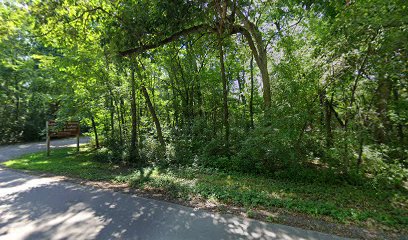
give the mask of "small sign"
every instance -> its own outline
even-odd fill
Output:
[[[63,123],[58,123],[54,120],[50,120],[46,122],[46,129],[47,137],[46,135],[47,151],[47,156],[49,156],[50,152],[51,138],[55,138],[70,137],[76,136],[77,142],[77,151],[79,151],[79,141],[80,129],[80,125],[79,121],[70,121]]]

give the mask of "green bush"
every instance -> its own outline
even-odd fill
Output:
[[[153,137],[151,136],[144,138],[140,145],[141,146],[140,151],[140,155],[144,162],[151,164],[156,164],[164,160],[164,150],[158,141]]]
[[[250,133],[248,137],[243,141],[239,148],[240,149],[236,155],[234,162],[238,166],[237,168],[244,171],[251,171],[251,172],[268,174],[275,171],[288,167],[300,159],[297,155],[293,142],[285,136],[287,134],[278,129],[270,127],[263,127],[265,128],[260,128]]]
[[[399,159],[395,159],[395,154],[398,150],[385,145],[380,145],[380,147],[373,145],[369,145],[364,147],[363,154],[363,171],[371,176],[371,184],[375,187],[401,187],[408,178],[408,171],[404,166],[407,161],[408,160],[404,157],[404,153],[402,151]]]
[[[97,162],[103,162],[110,163],[112,160],[112,153],[108,148],[104,147],[100,148],[101,149],[96,150],[93,156],[93,160]]]
[[[96,152],[94,156],[94,160],[97,161],[113,163],[120,163],[125,161],[126,157],[126,147],[122,145],[121,145],[119,141],[108,138],[104,142],[105,147],[104,145],[102,148],[96,150]]]
[[[193,152],[191,139],[182,136],[167,146],[166,153],[167,164],[178,166],[184,165],[185,166],[191,165],[194,161],[194,156]]]

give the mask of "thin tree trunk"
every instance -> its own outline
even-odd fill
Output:
[[[215,1],[215,7],[218,12],[217,21],[218,19],[217,33],[219,53],[220,68],[221,74],[221,78],[223,89],[223,124],[225,132],[224,138],[226,150],[227,154],[229,154],[229,142],[230,128],[229,124],[228,99],[228,81],[225,73],[224,52],[224,46],[223,39],[225,31],[224,30],[224,26],[226,22],[226,18],[228,3],[227,1],[221,2],[223,1]]]
[[[196,93],[197,97],[197,102],[199,110],[198,113],[199,111],[199,116],[202,117],[203,117],[204,113],[203,108],[203,94],[202,96],[200,81],[198,81],[197,84],[197,89],[196,87],[197,95]]]
[[[99,147],[99,142],[97,130],[96,125],[94,118],[94,116],[91,116],[92,127],[94,132],[95,140],[95,144],[97,149],[99,149],[100,145]]]
[[[254,89],[254,80],[253,65],[253,61],[254,59],[253,54],[250,61],[250,79],[251,83],[250,100],[249,108],[250,116],[250,125],[253,130],[254,128],[254,112],[253,107]]]
[[[319,91],[319,104],[320,108],[319,115],[319,122],[322,129],[325,127],[325,105],[326,93],[325,88],[323,91]]]
[[[114,114],[115,110],[113,102],[114,94],[113,96],[112,88],[109,82],[108,76],[107,75],[106,79],[102,79],[105,85],[108,90],[109,94],[107,97],[106,101],[106,105],[108,106],[110,113],[110,126],[111,138],[113,141],[115,132],[114,119]],[[105,56],[106,69],[109,73],[109,62],[108,64],[106,53]]]
[[[333,145],[333,136],[331,123],[332,121],[332,114],[331,107],[333,99],[333,95],[332,97],[330,101],[330,103],[324,95],[324,100],[325,118],[326,137],[326,146],[327,148],[331,148]]]
[[[194,120],[195,116],[194,107],[194,103],[195,99],[193,98],[195,98],[194,93],[195,93],[194,88],[195,81],[193,81],[192,84],[190,92],[191,97],[190,104],[190,108],[189,106],[190,110],[190,128],[192,128],[192,124]]]
[[[178,116],[179,114],[179,106],[177,100],[177,96],[175,92],[174,87],[172,89],[172,94],[173,100],[172,100],[174,112],[173,121],[173,128],[178,130],[179,122]]]
[[[124,115],[125,117],[125,113],[126,111],[123,97],[121,95],[120,100],[120,117],[122,125],[123,126],[127,125],[126,124],[125,119]]]
[[[140,89],[145,99],[147,107],[152,117],[156,128],[157,134],[158,139],[163,149],[165,149],[165,142],[163,137],[161,125],[156,113],[154,105],[151,100],[147,90],[143,84],[144,83],[142,83],[140,87]],[[144,82],[143,81],[143,79],[144,79],[140,71],[140,70],[139,66],[136,66],[136,71],[141,82]],[[154,92],[151,93],[154,95]]]
[[[157,133],[158,139],[162,147],[165,147],[165,142],[163,137],[162,130],[159,120],[156,114],[156,112],[153,106],[148,93],[145,87],[142,84],[141,89],[141,90],[145,98],[146,102],[147,105],[152,117],[155,124]]]
[[[245,87],[244,82],[245,76],[243,73],[242,79],[239,74],[238,72],[237,78],[239,91],[239,100],[241,101],[242,105],[246,106],[245,105],[246,103],[246,99],[244,93],[244,89]],[[245,112],[245,107],[244,110]]]
[[[119,132],[119,136],[120,144],[123,145],[123,134],[122,125],[123,127],[121,120],[121,113],[120,106],[117,102],[116,100],[115,102],[115,106],[117,113],[117,117]]]
[[[136,130],[139,141],[137,146],[139,150],[143,148],[142,144],[143,140],[142,137],[143,137],[141,132],[140,125],[141,119],[143,115],[143,108],[140,103],[140,101],[136,101],[136,109],[139,109],[136,112],[137,125]]]
[[[238,71],[237,77],[239,92],[239,99],[243,107],[242,115],[242,119],[245,124],[245,131],[248,131],[250,127],[250,126],[247,119],[246,106],[245,87],[245,74],[243,70],[242,73],[242,77],[241,77],[239,72]]]
[[[212,111],[212,118],[213,132],[213,136],[216,136],[217,134],[217,114],[216,109]]]
[[[219,35],[218,38],[220,67],[221,73],[221,77],[223,88],[223,122],[225,133],[224,139],[227,149],[229,148],[229,140],[230,128],[229,124],[228,99],[228,87],[227,80],[225,72],[224,55],[223,42],[221,37],[223,36]]]
[[[115,131],[114,116],[114,109],[115,111],[114,107],[113,98],[113,94],[111,90],[109,90],[110,94],[109,99],[109,104],[110,116],[111,132],[111,137],[113,141],[114,138]]]
[[[135,72],[135,71],[133,67],[132,66],[131,73],[131,120],[132,124],[131,131],[130,155],[130,160],[134,162],[139,162],[138,150],[137,145],[137,123],[136,94]]]
[[[19,86],[18,81],[16,76],[14,76],[15,80],[15,97],[16,99],[15,106],[16,104],[15,109],[15,121],[18,122],[19,122],[20,103],[20,99]]]

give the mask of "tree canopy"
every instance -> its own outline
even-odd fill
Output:
[[[369,181],[378,184],[400,185],[407,179],[408,149],[407,131],[408,115],[407,67],[408,22],[407,3],[402,0],[331,1],[283,0],[272,1],[250,0],[143,0],[15,1],[0,1],[0,130],[2,143],[35,140],[44,137],[45,121],[49,119],[67,120],[72,119],[80,120],[92,134],[95,147],[111,161],[137,165],[178,166],[196,165],[232,171],[269,175],[280,175],[303,179],[323,172],[330,173],[325,181],[346,181],[353,184]]]

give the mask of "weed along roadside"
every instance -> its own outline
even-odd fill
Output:
[[[231,213],[270,222],[287,224],[349,237],[364,237],[364,229],[380,234],[405,234],[407,222],[404,191],[385,189],[375,189],[362,186],[324,184],[310,182],[302,183],[292,180],[280,178],[269,178],[230,172],[224,172],[215,169],[192,167],[162,169],[158,168],[145,168],[142,175],[139,169],[98,161],[97,153],[89,148],[83,148],[78,155],[75,148],[57,149],[49,158],[44,152],[25,155],[19,158],[5,162],[4,166],[15,169],[27,170],[70,177],[73,181],[130,192],[143,196],[169,201],[192,207],[204,209],[211,211]]]

